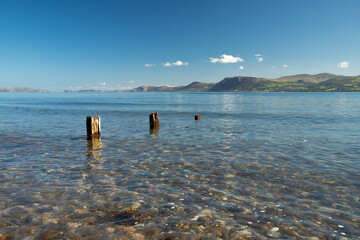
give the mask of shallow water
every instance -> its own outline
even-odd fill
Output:
[[[360,93],[0,93],[0,237],[10,236],[16,239],[259,239],[359,239],[360,233]],[[87,115],[101,115],[102,139],[86,140],[85,119]],[[155,111],[159,113],[160,131],[155,134],[149,132],[148,114]],[[193,121],[195,113],[203,116],[201,121]]]

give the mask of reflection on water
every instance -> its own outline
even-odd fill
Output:
[[[11,104],[2,98],[2,109],[8,120],[0,119],[2,129],[0,141],[0,238],[27,239],[284,239],[357,239],[360,234],[360,174],[359,149],[360,127],[357,120],[360,113],[360,96],[352,94],[200,94],[125,94],[63,95],[46,99],[11,99]],[[85,139],[83,117],[89,114],[102,115],[102,139]],[[148,113],[158,110],[162,123],[161,134],[148,132]],[[42,124],[28,128],[27,123],[33,118]],[[193,121],[194,112],[203,115],[202,121]],[[97,103],[92,107],[91,101],[95,98]],[[17,101],[24,108],[17,109]],[[27,103],[37,108],[26,108]],[[58,118],[53,118],[54,111],[58,113]],[[72,131],[63,132],[70,127]],[[83,112],[84,105],[89,107]],[[98,110],[99,103],[103,109]]]
[[[223,94],[222,107],[223,111],[228,113],[241,112],[243,111],[243,106],[244,108],[243,101],[243,97],[228,93],[224,93],[226,94]]]
[[[151,135],[155,135],[158,136],[159,134],[159,130],[160,132],[159,127],[158,125],[157,127],[153,128],[151,128],[151,126],[149,131]]]
[[[98,161],[101,161],[101,146],[102,148],[101,138],[91,138],[87,140],[87,158],[88,156],[90,160],[91,159]]]

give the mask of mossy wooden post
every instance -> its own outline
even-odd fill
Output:
[[[87,116],[86,122],[87,132],[87,137],[88,139],[95,138],[100,138],[101,133],[100,120],[100,116],[96,116],[92,117],[91,116]]]
[[[201,120],[201,116],[199,115],[195,115],[195,120]]]
[[[149,114],[150,131],[151,131],[155,132],[159,130],[159,124],[158,113],[156,112]]]

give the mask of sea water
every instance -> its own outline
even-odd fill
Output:
[[[0,93],[0,237],[12,237],[16,239],[263,239],[360,239],[360,93]],[[86,119],[88,115],[101,117],[101,139],[86,140]],[[148,115],[158,111],[160,123],[159,132],[149,132]],[[194,115],[202,115],[201,121],[194,121]]]

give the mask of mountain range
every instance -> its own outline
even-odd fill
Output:
[[[14,88],[0,88],[0,92],[48,92],[47,90],[32,88],[26,88],[16,87]]]
[[[217,83],[210,83],[194,82],[186,86],[171,87],[165,86],[155,87],[157,86],[142,86],[132,89],[131,92],[232,92],[236,91],[247,92],[256,92],[260,91],[269,92],[349,92],[360,91],[360,76],[349,76],[337,75],[326,73],[315,74],[317,75],[303,74],[287,76],[274,79],[240,76],[232,77],[228,77]]]

